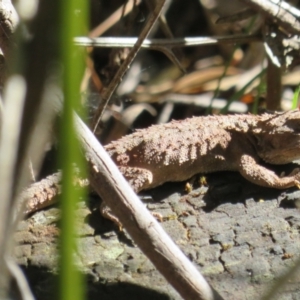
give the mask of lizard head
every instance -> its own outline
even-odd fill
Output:
[[[268,163],[275,164],[284,164],[300,159],[300,111],[298,109],[282,113],[268,114],[261,115],[253,131],[256,141],[257,153],[261,158]]]

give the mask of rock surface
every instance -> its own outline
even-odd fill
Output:
[[[300,214],[295,205],[300,197],[300,191],[294,189],[283,191],[261,188],[245,181],[238,173],[220,172],[206,177],[209,188],[195,184],[195,188],[188,194],[184,191],[186,183],[166,184],[147,193],[152,195],[153,201],[146,204],[150,210],[161,213],[164,218],[163,227],[187,256],[193,261],[212,286],[226,299],[260,299],[269,288],[276,284],[276,280],[296,263],[300,249]],[[134,244],[126,232],[120,232],[113,223],[101,217],[97,208],[99,204],[98,200],[92,198],[87,205],[83,202],[78,205],[77,215],[78,227],[78,250],[76,254],[76,262],[82,272],[86,274],[88,299],[181,299],[177,293],[155,269],[151,263]],[[15,255],[26,274],[37,299],[53,299],[58,268],[57,263],[57,246],[59,211],[57,207],[36,213],[26,220],[21,222],[15,237],[18,243],[15,249]],[[300,273],[297,273],[280,291],[277,299],[300,299]]]

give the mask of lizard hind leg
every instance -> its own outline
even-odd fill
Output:
[[[104,201],[103,200],[100,206],[100,212],[103,217],[110,220],[117,225],[120,231],[124,230],[123,229],[122,223],[119,220],[112,212],[110,208],[108,207]]]
[[[123,231],[123,226],[119,219],[115,216],[111,210],[106,204],[103,200],[100,206],[100,212],[103,217],[111,221],[118,226],[119,230],[119,231]],[[155,212],[151,212],[151,213],[159,222],[163,222],[163,216],[159,213]]]
[[[145,169],[133,167],[122,167],[122,166],[118,168],[120,171],[129,183],[130,185],[136,193],[146,188],[152,183],[153,177],[152,173],[149,171]],[[120,231],[122,231],[122,225],[118,218],[114,215],[110,208],[106,205],[104,201],[103,201],[100,206],[100,212],[103,217],[112,221],[118,226]]]
[[[146,189],[152,184],[153,180],[153,175],[151,171],[141,168],[136,167],[120,166],[119,169],[120,171],[129,183],[133,190],[137,193],[142,190]]]

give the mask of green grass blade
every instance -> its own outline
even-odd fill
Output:
[[[60,127],[60,133],[59,146],[60,144],[59,159],[60,165],[63,171],[61,205],[61,223],[60,246],[60,263],[59,298],[65,300],[78,300],[83,299],[83,280],[80,274],[76,269],[74,262],[74,254],[76,250],[75,237],[76,233],[75,214],[76,203],[81,197],[80,191],[74,189],[73,182],[73,163],[82,169],[83,165],[78,142],[75,137],[73,125],[73,109],[79,107],[80,97],[79,90],[80,82],[83,72],[83,64],[84,60],[78,49],[76,49],[72,42],[74,37],[85,33],[87,14],[87,1],[83,0],[65,0],[61,2],[61,60],[63,68],[63,82],[64,104]]]
[[[292,109],[296,109],[298,106],[298,101],[300,89],[300,85],[298,85],[298,86],[295,90],[293,97],[292,105]]]

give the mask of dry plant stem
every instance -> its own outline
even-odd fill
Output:
[[[170,0],[166,0],[163,10],[161,14],[158,19],[159,26],[165,36],[169,38],[173,38],[174,37],[169,26],[165,17],[165,13],[166,13],[170,6],[171,2]],[[155,3],[154,2],[150,0],[146,0],[145,2],[149,10],[153,10],[155,7],[154,8]],[[151,34],[152,35],[153,31]]]
[[[30,153],[32,154],[34,167],[35,165],[38,169],[44,154],[45,143],[48,142],[50,133],[49,130],[52,126],[54,118],[54,112],[53,107],[49,99],[50,93],[52,98],[55,91],[53,88],[48,87],[45,91],[40,113],[38,115],[37,121],[34,128],[33,133],[30,137],[28,148],[24,150],[23,173],[28,172],[28,168],[26,165],[27,160],[26,159]],[[0,211],[4,213],[6,217],[0,216],[0,221],[3,222],[7,219],[6,223],[6,227],[2,226],[0,222],[0,229],[5,228],[5,235],[0,235],[0,249],[3,254],[11,260],[10,256],[13,251],[15,240],[11,238],[14,233],[19,220],[24,217],[23,210],[24,200],[21,204],[19,201],[12,201],[10,204],[10,209],[1,209]],[[33,195],[38,196],[40,201],[42,195],[40,188],[37,194],[31,193],[32,189],[28,189],[29,193],[27,199],[34,201]],[[12,269],[8,269],[17,282],[21,282],[23,273],[21,271],[21,276],[18,272],[12,273]],[[4,199],[4,188],[1,189],[2,197],[3,202],[0,202],[0,207],[3,207]],[[49,189],[45,189],[43,192],[49,202]],[[10,97],[10,99],[14,99],[13,106],[15,111],[16,97]],[[7,129],[8,134],[12,135],[12,125],[8,131]],[[57,192],[56,185],[52,191],[56,196]],[[20,294],[29,294],[24,290],[20,290]],[[15,122],[15,118],[12,118],[13,114],[10,112],[9,117]],[[12,200],[12,188],[10,192],[10,198],[7,200]],[[23,180],[28,179],[29,176],[23,175]],[[11,185],[7,184],[7,187],[11,187],[13,183],[12,179]],[[5,244],[2,242],[1,237],[4,237]],[[45,187],[49,188],[49,181]],[[7,170],[14,170],[14,168],[12,167]],[[20,87],[14,90],[20,91]],[[22,299],[31,299],[31,298],[25,297]],[[25,285],[19,285],[20,288]],[[39,189],[41,186],[39,181],[39,183]],[[19,274],[17,278],[15,274]],[[0,181],[5,184],[5,181]],[[39,205],[43,205],[39,202],[38,200]],[[21,183],[25,185],[25,182]],[[17,150],[16,145],[15,148]]]
[[[115,164],[87,126],[82,121],[75,113],[74,115],[75,130],[83,150],[90,169],[90,183],[93,188],[111,209],[113,213],[121,222],[135,242],[172,286],[179,292],[184,299],[215,300],[222,300],[221,296],[211,288],[203,277],[194,266],[178,248],[142,203],[124,178]],[[52,103],[59,115],[61,109],[61,102],[57,99],[53,99]]]
[[[146,48],[159,51],[163,53],[184,73],[186,72],[184,68],[180,62],[174,54],[172,49],[176,47],[189,47],[194,46],[207,45],[219,43],[230,43],[253,42],[262,40],[261,36],[255,35],[238,35],[234,36],[214,37],[213,38],[205,37],[188,38],[164,39],[145,39],[141,46],[142,48]],[[111,48],[114,47],[118,48],[123,47],[133,47],[137,41],[137,38],[110,37],[100,38],[76,37],[74,40],[75,44],[79,46],[96,47],[107,47]]]
[[[6,264],[8,269],[12,275],[12,276],[15,280],[17,284],[19,292],[20,292],[22,299],[23,300],[33,300],[35,299],[31,291],[27,281],[24,274],[21,269],[13,259],[9,257],[7,257],[6,260]]]
[[[220,43],[247,43],[251,42],[262,41],[261,36],[257,35],[237,35],[235,36],[205,37],[201,37],[166,39],[145,39],[141,46],[142,48],[146,48],[159,51],[163,53],[184,73],[187,71],[184,68],[173,52],[175,47],[191,47],[208,45]],[[77,46],[96,47],[100,47],[107,48],[134,47],[138,39],[137,38],[109,37],[92,38],[88,37],[74,37],[74,42]]]
[[[5,81],[7,77],[7,59],[10,53],[11,53],[10,48],[12,34],[13,34],[19,22],[19,18],[16,12],[14,7],[11,2],[11,0],[0,0],[0,25],[1,23],[0,30],[0,88],[3,88]]]
[[[300,24],[299,19],[300,15],[300,11],[286,2],[279,0],[241,0],[245,3],[249,5],[249,6],[265,15],[266,17],[274,19],[274,17],[279,24],[290,33],[299,34],[300,32]]]
[[[122,79],[133,60],[141,47],[142,43],[146,38],[154,25],[162,10],[165,2],[165,0],[157,0],[155,8],[150,14],[142,31],[137,41],[122,64],[107,88],[107,90],[102,94],[103,99],[98,108],[95,114],[94,118],[93,131],[95,132],[98,126],[102,116],[102,114],[106,107],[113,93]]]
[[[1,196],[0,207],[0,269],[2,270],[0,276],[0,292],[5,294],[0,294],[0,298],[4,297],[8,287],[9,279],[5,265],[6,265],[4,260],[7,246],[11,238],[10,231],[9,229],[11,224],[11,204],[10,202],[12,197],[14,181],[14,170],[15,168],[19,143],[20,127],[21,124],[26,87],[25,80],[20,76],[13,76],[9,81],[6,89],[5,96],[4,114],[3,123],[1,128],[0,161],[1,166],[0,169]]]
[[[179,292],[184,299],[199,299],[203,300],[222,299],[217,292],[213,291],[205,280],[195,267],[178,248],[142,203],[130,187],[109,156],[93,135],[85,124],[81,121],[79,117],[75,116],[75,125],[77,134],[84,150],[87,161],[90,168],[90,182],[93,188],[104,200],[121,222],[135,242],[174,288]]]
[[[133,9],[134,5],[139,5],[141,2],[141,0],[129,0],[123,5],[118,9],[103,22],[96,27],[89,33],[89,37],[95,37],[100,36],[106,31],[118,22],[122,15],[125,16]]]
[[[150,49],[157,50],[164,47],[164,48],[168,49],[172,47],[191,47],[207,45],[215,44],[220,43],[243,43],[258,42],[262,42],[262,38],[261,35],[246,35],[242,34],[240,35],[221,36],[209,37],[188,37],[184,38],[164,39],[145,39],[143,43],[141,44],[141,48],[146,48]],[[74,43],[79,46],[92,47],[114,48],[127,47],[133,47],[137,41],[137,38],[111,37],[101,37],[97,38],[81,37],[74,38]]]
[[[118,9],[103,22],[96,27],[89,33],[89,37],[93,38],[94,37],[100,36],[106,31],[118,22],[122,16],[126,16],[133,9],[134,5],[139,5],[141,2],[141,0],[129,0],[123,5]],[[95,71],[93,62],[91,57],[87,56],[86,60],[87,60],[86,64],[87,64],[81,85],[81,91],[85,91],[87,89],[88,83],[89,78],[91,78],[99,94],[102,89],[102,83],[98,76],[97,72]],[[88,53],[89,53],[93,50],[91,49],[87,49]]]
[[[45,148],[50,139],[50,130],[54,121],[55,113],[50,97],[61,93],[50,83],[55,70],[51,69],[51,65],[57,58],[58,53],[57,49],[58,45],[57,26],[59,26],[59,22],[52,22],[51,20],[57,19],[59,5],[58,1],[41,1],[39,5],[39,9],[34,20],[32,22],[33,37],[26,45],[26,49],[19,49],[27,54],[26,59],[27,63],[24,69],[24,76],[27,82],[27,90],[22,122],[18,153],[18,157],[14,171],[15,179],[13,190],[14,194],[11,200],[12,211],[15,213],[18,205],[16,196],[29,184],[31,178],[28,168],[28,161],[31,157],[33,168],[38,171],[45,153]],[[8,251],[12,250],[12,245],[7,246]],[[14,215],[16,221],[20,216]],[[10,234],[13,235],[13,227]]]
[[[160,28],[165,36],[170,39],[173,39],[174,37],[165,17],[165,14],[171,4],[171,0],[167,0],[164,6],[164,8],[160,16],[159,15],[158,21]],[[171,48],[167,51],[163,49],[158,49],[156,50],[161,51],[180,69],[183,73],[187,73],[185,69],[180,62],[183,56],[181,49],[171,49]],[[151,11],[154,7],[154,3],[150,0],[146,0],[146,4]]]
[[[18,142],[15,146],[16,154],[14,160],[9,168],[9,172],[13,173],[9,187],[12,189],[6,193],[7,201],[11,201],[6,209],[1,211],[6,217],[5,227],[0,226],[0,231],[5,230],[5,235],[0,234],[0,259],[11,255],[14,241],[13,235],[16,224],[15,222],[14,207],[16,203],[16,195],[20,189],[27,185],[30,179],[28,168],[29,149],[33,149],[35,146],[40,145],[40,140],[30,148],[29,143],[34,139],[39,139],[39,136],[33,136],[34,131],[33,129],[36,124],[36,117],[41,107],[42,99],[42,95],[45,91],[45,80],[49,73],[49,66],[57,52],[55,44],[57,36],[57,31],[55,28],[59,23],[50,21],[56,19],[55,13],[58,12],[57,7],[57,1],[41,1],[38,14],[32,25],[32,30],[36,29],[30,40],[26,45],[30,51],[25,51],[22,44],[15,48],[14,59],[18,62],[21,54],[27,53],[25,67],[23,64],[24,70],[24,77],[18,76],[18,78],[26,78],[25,86],[27,91],[21,96],[26,97],[22,118],[22,122],[15,118],[15,114],[8,114],[6,119],[11,119],[20,132]],[[44,147],[40,147],[35,150],[33,155],[36,161],[40,162],[44,154]],[[19,108],[14,97],[7,97],[14,106],[14,109]],[[10,126],[6,131],[10,136],[13,130]],[[20,92],[20,86],[14,89]],[[4,145],[2,136],[1,148]],[[0,218],[3,225],[5,219]],[[5,293],[1,286],[0,292]],[[20,69],[13,71],[21,73]],[[8,161],[5,156],[3,162]],[[9,282],[10,277],[4,279]],[[1,193],[3,197],[3,191],[1,188]],[[45,124],[45,117],[42,123]],[[1,185],[6,183],[1,181]],[[15,64],[15,68],[19,67]],[[3,270],[0,275],[3,275]]]
[[[235,13],[232,15],[218,18],[216,22],[216,24],[223,24],[235,22],[242,21],[246,19],[255,15],[257,13],[251,9],[247,9],[240,12],[236,13]]]
[[[268,57],[268,63],[266,77],[267,75],[267,87],[266,108],[273,111],[278,110],[279,110],[281,101],[282,90],[281,75],[282,75],[281,68],[273,64],[272,60]]]

